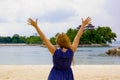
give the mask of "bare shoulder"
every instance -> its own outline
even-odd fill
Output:
[[[72,46],[71,45],[71,49],[73,52],[74,54],[76,51],[76,47]]]
[[[57,49],[58,48],[53,47],[55,48],[51,48],[50,51],[53,56],[54,54]]]

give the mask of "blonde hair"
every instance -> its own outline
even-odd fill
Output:
[[[69,37],[64,33],[60,34],[58,34],[56,38],[56,42],[60,47],[61,48],[67,48],[68,49],[69,48],[70,50],[71,46],[71,43]],[[75,62],[74,59],[73,57],[72,63],[74,66]]]
[[[64,33],[60,34],[58,34],[56,39],[56,43],[62,48],[71,48],[71,44],[70,40],[66,34]]]

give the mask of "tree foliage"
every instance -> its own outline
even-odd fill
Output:
[[[26,43],[29,44],[42,44],[43,43],[42,39],[38,36],[31,36],[27,38]]]
[[[113,31],[109,28],[111,27],[106,26],[108,27],[100,27],[99,25],[99,27],[95,29],[91,29],[85,30],[83,34],[80,39],[80,44],[94,44],[92,43],[97,44],[103,44],[112,43],[113,39],[115,42],[117,35],[116,37],[116,33],[112,32]],[[71,28],[67,31],[66,35],[67,34],[71,41],[71,43],[74,39],[78,31],[77,29],[71,29]]]
[[[97,44],[103,44],[112,43],[113,39],[115,42],[117,35],[116,37],[116,33],[112,32],[113,31],[109,28],[111,27],[105,26],[107,27],[101,27],[99,26],[98,28],[94,29],[89,29],[84,31],[82,36],[81,36],[79,44],[94,44],[92,43]],[[42,40],[39,36],[32,36],[28,37],[24,36],[20,36],[17,34],[15,34],[11,37],[7,36],[7,37],[0,36],[0,43],[20,43],[35,44],[44,44]],[[78,31],[78,29],[73,29],[71,28],[67,30],[66,35],[69,37],[71,42],[73,42],[74,39]],[[58,32],[55,36],[55,37],[52,37],[50,38],[50,42],[55,45],[56,44],[55,39],[56,41],[56,37],[59,33]]]
[[[78,31],[79,30],[75,29],[69,28],[71,29],[68,29],[66,34],[69,38],[72,43],[74,39]]]
[[[54,46],[56,44],[56,40],[55,42],[56,38],[57,37],[52,37],[51,36],[50,41]]]
[[[102,43],[108,43],[106,42],[112,43],[112,40],[117,40],[115,38],[117,37],[115,33],[111,31],[113,30],[109,29],[111,28],[107,26],[108,27],[100,27],[100,26],[96,29],[98,33],[99,34],[100,34],[101,39]]]
[[[0,43],[11,43],[11,37],[4,37],[0,36]]]
[[[26,37],[19,36],[18,34],[14,34],[12,38],[11,37],[11,42],[14,43],[25,43],[26,39]]]
[[[43,43],[42,39],[38,36],[32,36],[28,37],[24,36],[20,36],[17,34],[15,34],[11,37],[4,37],[0,36],[0,43],[21,43],[34,44],[42,44]]]

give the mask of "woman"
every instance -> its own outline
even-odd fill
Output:
[[[35,21],[30,18],[28,20],[28,24],[33,26],[36,30],[44,42],[46,46],[52,55],[53,57],[53,68],[52,68],[50,73],[48,77],[48,80],[74,80],[73,73],[71,68],[71,64],[73,59],[74,54],[78,46],[79,41],[82,34],[86,25],[90,23],[91,20],[92,19],[88,17],[88,19],[87,17],[84,21],[82,18],[82,23],[81,27],[78,32],[72,44],[71,44],[69,39],[66,34],[62,33],[63,34],[58,34],[57,39],[56,37],[56,42],[60,48],[58,49],[56,49],[54,45],[51,44],[51,43],[46,37],[38,26],[37,22],[38,20],[37,18],[36,21]]]

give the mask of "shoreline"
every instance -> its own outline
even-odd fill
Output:
[[[19,43],[4,43],[6,44],[0,43],[0,46],[36,46],[47,47],[45,45],[41,44],[31,44]],[[81,44],[77,46],[80,47],[113,47],[107,44]],[[57,48],[57,45],[53,45],[56,46]]]
[[[52,67],[52,65],[0,65],[0,80],[47,80],[47,78]],[[72,68],[75,80],[120,80],[120,75],[119,77],[120,71],[120,65],[74,65],[76,66],[72,66]]]

